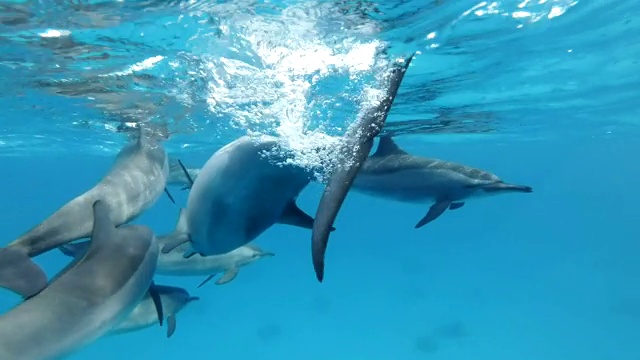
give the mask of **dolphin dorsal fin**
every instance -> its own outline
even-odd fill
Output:
[[[177,221],[176,226],[174,231],[177,233],[188,233],[188,229],[187,222],[186,212],[184,208],[180,208]]]
[[[115,225],[111,219],[109,205],[103,200],[98,200],[93,203],[94,220],[93,223],[93,229],[92,231],[90,248],[98,246],[103,243],[114,240],[113,239],[116,229]]]
[[[390,135],[380,136],[378,146],[376,152],[371,156],[377,157],[381,157],[396,154],[406,154],[406,152],[399,147]]]

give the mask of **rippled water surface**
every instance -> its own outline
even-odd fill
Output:
[[[88,152],[117,152],[122,136],[112,134],[126,122],[152,121],[167,125],[173,136],[167,146],[173,151],[210,148],[247,131],[279,134],[295,144],[324,142],[344,132],[345,126],[352,122],[366,88],[375,85],[374,76],[390,60],[418,52],[398,96],[385,131],[398,134],[448,133],[461,140],[511,135],[528,140],[557,136],[618,136],[637,131],[635,93],[640,77],[637,71],[639,23],[633,16],[636,5],[630,2],[550,0],[485,2],[465,1],[397,1],[381,4],[365,1],[296,1],[274,2],[242,1],[42,1],[1,2],[0,23],[0,86],[4,125],[0,137],[1,152],[22,155],[40,150],[67,151],[70,143]]]

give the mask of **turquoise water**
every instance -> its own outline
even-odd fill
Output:
[[[351,192],[338,216],[327,253],[325,281],[318,284],[310,260],[310,231],[276,224],[255,242],[276,255],[243,268],[231,284],[196,286],[204,279],[157,276],[156,283],[183,287],[199,299],[177,314],[177,332],[168,340],[161,326],[101,339],[72,355],[69,359],[211,359],[350,359],[635,360],[640,358],[640,271],[635,213],[639,172],[632,159],[640,150],[636,107],[640,26],[634,15],[639,9],[633,2],[577,1],[410,1],[370,4],[352,1],[216,2],[50,2],[0,2],[0,99],[3,111],[0,145],[3,239],[10,242],[100,179],[127,140],[123,130],[131,122],[150,121],[168,128],[172,135],[165,145],[170,155],[193,167],[202,166],[213,152],[246,132],[277,134],[295,149],[299,163],[313,165],[324,160],[307,149],[334,142],[355,119],[378,72],[392,60],[418,51],[405,77],[383,133],[394,134],[398,144],[412,154],[445,159],[488,170],[507,181],[533,186],[533,194],[511,194],[470,201],[462,209],[448,212],[422,229],[413,228],[431,204],[406,204]],[[177,206],[163,196],[134,223],[149,225],[158,234],[170,233],[188,192],[171,187]],[[314,215],[323,187],[314,181],[302,193],[297,204]],[[55,249],[35,259],[51,276],[70,260]],[[18,297],[4,290],[0,299],[5,310],[16,304]]]

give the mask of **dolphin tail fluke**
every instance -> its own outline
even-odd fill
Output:
[[[452,204],[451,202],[447,201],[439,201],[432,205],[427,213],[415,226],[416,229],[420,228],[432,221],[436,219],[444,213],[444,211],[448,209]]]
[[[43,270],[35,263],[31,259],[27,254],[19,250],[11,248],[2,248],[0,251],[0,287],[7,289],[25,298],[29,298],[37,294],[47,286],[47,277]]]
[[[533,192],[532,187],[524,185],[511,184],[507,183],[500,182],[483,187],[484,191],[489,192],[512,192],[529,193]]]

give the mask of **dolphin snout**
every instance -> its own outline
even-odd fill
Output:
[[[508,191],[514,192],[529,193],[533,192],[533,188],[529,186],[523,185],[510,184],[501,182],[499,182],[484,187],[483,190],[486,192],[510,192]]]

